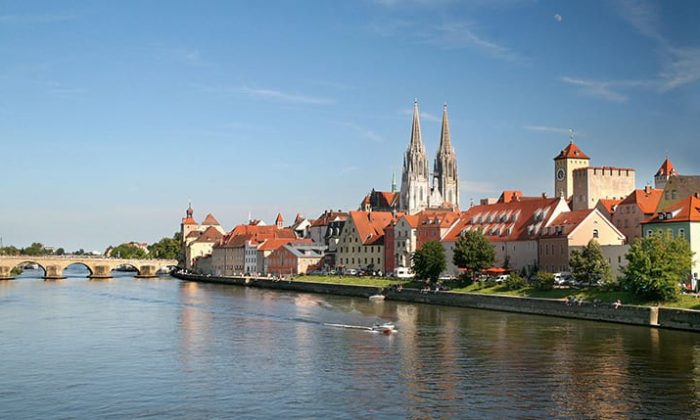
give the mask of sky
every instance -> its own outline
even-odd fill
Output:
[[[131,241],[152,242],[176,232],[190,200],[198,222],[211,211],[227,230],[253,216],[271,223],[279,211],[291,222],[297,212],[314,219],[325,209],[354,210],[370,189],[389,190],[393,172],[400,179],[402,159],[409,142],[413,99],[419,100],[423,138],[431,164],[438,147],[442,104],[448,104],[452,141],[458,158],[462,206],[516,188],[530,195],[553,194],[553,158],[569,141],[568,128],[574,129],[576,142],[592,159],[590,164],[636,168],[638,187],[648,184],[667,154],[682,174],[700,174],[700,2],[480,0],[208,1],[0,1],[0,145],[3,173],[0,183],[0,235],[5,245],[26,246],[35,241],[68,249],[102,250],[108,245]]]

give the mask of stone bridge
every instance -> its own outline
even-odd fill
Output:
[[[90,278],[111,278],[113,269],[122,266],[129,266],[135,268],[138,273],[137,277],[144,278],[156,277],[158,271],[163,268],[178,265],[177,260],[153,259],[126,259],[83,256],[0,256],[0,280],[13,278],[11,272],[13,268],[29,263],[37,264],[45,271],[45,279],[64,279],[63,271],[70,265],[79,264],[87,267],[90,273]]]

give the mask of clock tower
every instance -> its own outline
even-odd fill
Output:
[[[575,169],[588,167],[590,159],[574,142],[573,130],[570,130],[570,142],[554,159],[554,197],[562,197],[568,200],[573,195],[573,173]]]

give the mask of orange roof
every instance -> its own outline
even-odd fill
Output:
[[[387,209],[396,207],[399,197],[399,193],[395,192],[386,192],[373,190],[364,197],[361,203],[361,208],[368,206],[370,206],[376,209]]]
[[[600,199],[599,202],[605,209],[609,214],[613,214],[615,211],[617,207],[622,201],[623,200],[607,199]]]
[[[279,212],[275,220],[275,224],[283,223],[284,220],[282,214],[280,213]]]
[[[284,228],[280,229],[273,225],[266,225],[262,226],[258,225],[238,225],[230,232],[222,238],[221,244],[228,247],[242,246],[245,240],[242,241],[236,238],[245,237],[256,241],[261,242],[267,239],[279,239],[283,238],[296,240],[297,236],[293,230],[289,228]]]
[[[276,238],[272,239],[266,239],[258,248],[258,250],[263,251],[273,251],[281,247],[290,243],[311,243],[313,242],[309,239],[282,238]]]
[[[591,159],[577,146],[572,141],[554,158],[555,160],[564,159],[572,159],[570,158],[579,159]]]
[[[678,173],[673,165],[667,157],[655,175],[656,176],[671,176],[678,175]]]
[[[578,225],[586,219],[589,215],[595,211],[595,209],[582,209],[584,210],[579,210],[560,213],[549,225],[545,231],[544,229],[541,235],[542,237],[555,236],[565,236],[572,232]],[[556,229],[561,227],[561,230]]]
[[[424,210],[416,214],[418,217],[418,226],[433,226],[443,228],[450,227],[459,218],[460,214],[459,212],[449,211]]]
[[[504,190],[500,197],[498,201],[507,203],[507,202],[520,200],[523,196],[522,192],[518,190]]]
[[[462,213],[459,219],[444,237],[443,241],[456,241],[462,232],[474,230],[480,230],[490,239],[496,241],[508,241],[535,239],[559,203],[560,198],[548,198],[538,197],[521,201],[499,202],[474,206]]]
[[[195,231],[191,231],[186,237],[187,238],[198,238],[200,235],[201,237],[202,232],[197,230],[193,230]]]
[[[194,241],[200,243],[205,242],[217,242],[224,236],[221,232],[213,226],[210,226]]]
[[[384,235],[384,229],[392,222],[394,215],[390,212],[375,211],[371,212],[359,211],[350,211],[350,217],[357,231],[358,236],[363,245],[368,245],[380,243],[383,239]]]
[[[696,193],[667,208],[648,219],[642,222],[642,224],[653,223],[682,222],[700,222],[700,194]]]
[[[188,225],[197,224],[194,218],[190,216],[188,216],[183,218],[181,223],[184,225]]]
[[[663,189],[657,189],[647,188],[645,189],[636,189],[621,202],[620,205],[627,205],[632,204],[637,205],[644,214],[653,214],[655,211],[663,195]]]
[[[220,224],[214,216],[210,213],[209,213],[204,220],[202,224],[203,225],[211,226],[220,225]]]
[[[405,214],[402,218],[406,220],[410,227],[415,228],[419,225],[420,221],[420,218],[418,214],[411,215]]]

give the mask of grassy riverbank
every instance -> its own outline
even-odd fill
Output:
[[[377,287],[387,287],[400,284],[406,284],[406,281],[402,281],[398,279],[378,277],[360,276],[339,276],[305,275],[303,276],[294,276],[293,281],[313,282],[320,283],[338,284],[358,286]]]
[[[562,300],[569,296],[574,296],[579,300],[590,302],[598,301],[604,303],[613,303],[619,299],[623,304],[634,305],[654,306],[658,305],[675,308],[700,310],[700,298],[690,295],[681,295],[677,301],[663,302],[652,302],[641,299],[626,291],[609,291],[598,288],[586,288],[580,289],[558,288],[547,291],[543,291],[532,288],[526,288],[518,290],[509,290],[503,285],[494,285],[476,283],[465,287],[453,288],[449,291],[457,293],[470,293],[490,295],[515,296],[558,300]],[[388,278],[357,276],[336,276],[307,275],[294,277],[294,281],[374,287],[387,287],[395,285],[400,285],[407,287],[422,288],[422,282]]]

